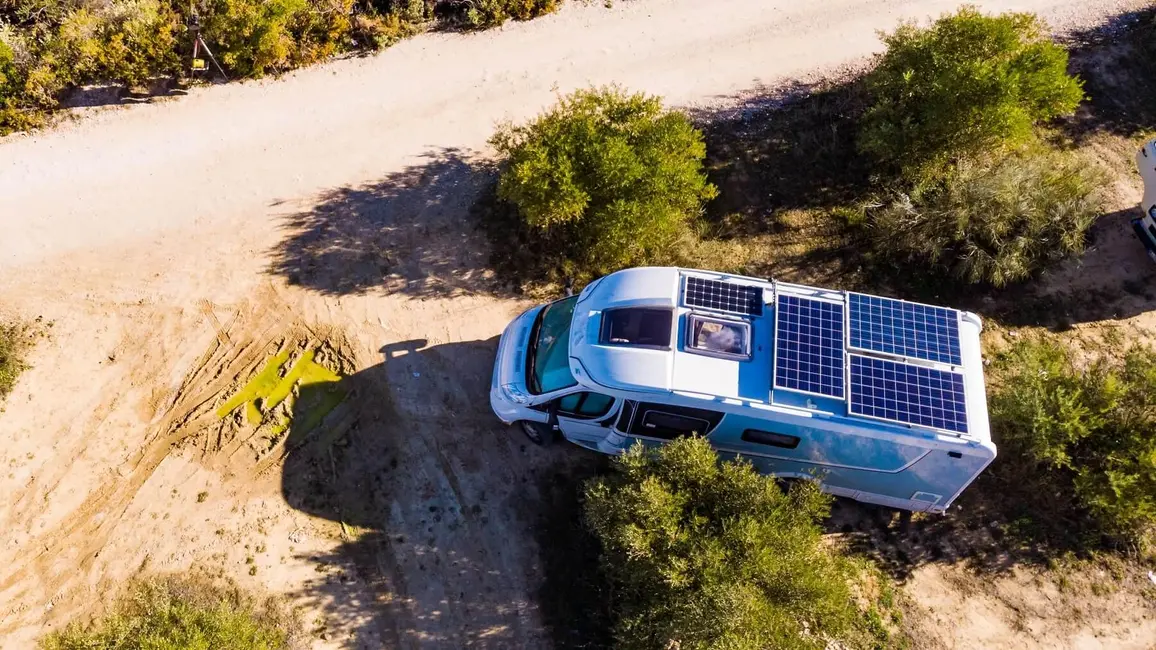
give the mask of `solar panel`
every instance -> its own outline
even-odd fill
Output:
[[[961,359],[957,310],[924,305],[886,298],[849,293],[849,344],[851,348],[957,365],[962,363]]]
[[[687,306],[704,308],[727,312],[756,316],[761,316],[763,312],[762,288],[757,287],[690,276],[687,278],[684,299]]]
[[[844,317],[843,305],[784,294],[779,294],[777,301],[777,325],[775,351],[775,387],[784,388],[840,398],[844,397]]]
[[[850,358],[850,412],[858,415],[964,433],[968,432],[963,379],[962,374],[852,354]]]

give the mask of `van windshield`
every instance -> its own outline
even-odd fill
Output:
[[[539,315],[532,334],[528,357],[529,374],[528,382],[531,392],[535,394],[548,393],[578,384],[569,370],[568,346],[571,323],[577,295],[546,305]]]

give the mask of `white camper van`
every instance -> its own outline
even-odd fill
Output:
[[[499,419],[519,427],[534,443],[545,444],[558,435],[590,449],[617,455],[638,441],[652,446],[685,435],[702,435],[724,455],[740,454],[768,474],[818,480],[825,491],[870,503],[919,511],[943,512],[997,455],[989,430],[980,345],[981,320],[974,314],[904,301],[705,271],[670,268],[634,268],[608,275],[590,284],[578,295],[533,308],[515,319],[502,334],[492,379],[491,404]]]
[[[1156,140],[1151,140],[1144,145],[1137,154],[1137,165],[1144,183],[1144,193],[1140,204],[1142,215],[1132,220],[1132,226],[1137,237],[1144,246],[1150,258],[1156,263]]]

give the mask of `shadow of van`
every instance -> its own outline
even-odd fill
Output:
[[[405,645],[416,642],[437,647],[537,647],[545,634],[531,613],[539,576],[539,560],[532,534],[541,500],[537,495],[538,476],[559,458],[558,454],[527,449],[521,438],[500,425],[488,408],[488,379],[496,345],[495,339],[428,346],[422,339],[382,347],[383,361],[336,381],[302,385],[293,407],[282,477],[282,494],[291,507],[329,522],[327,530],[342,541],[332,552],[309,558],[317,563],[318,577],[301,585],[299,596],[320,604],[327,617],[347,623],[356,620],[356,644],[370,647]]]

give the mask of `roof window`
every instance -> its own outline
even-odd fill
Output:
[[[727,358],[750,359],[750,323],[720,319],[690,313],[687,317],[687,337],[686,346],[689,351],[707,355]]]

